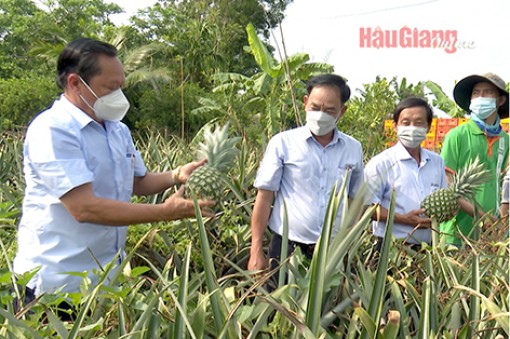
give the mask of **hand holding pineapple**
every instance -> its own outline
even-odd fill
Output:
[[[235,146],[240,139],[240,137],[229,138],[228,133],[228,124],[221,126],[217,126],[213,132],[210,125],[205,126],[203,136],[204,142],[200,144],[197,153],[199,158],[203,158],[208,159],[206,163],[191,174],[186,182],[185,189],[185,197],[191,198],[193,194],[199,199],[212,199],[219,203],[223,196],[224,187],[223,180],[223,176],[230,170],[239,151]]]
[[[469,163],[455,174],[452,181],[447,188],[437,190],[426,197],[421,204],[421,206],[429,217],[435,218],[438,223],[444,222],[453,218],[457,213],[460,207],[459,200],[474,200],[476,190],[479,186],[492,178],[490,172],[485,168],[485,164],[480,162],[478,157],[471,163]],[[463,207],[463,210],[468,208]]]
[[[184,184],[186,183],[188,179],[195,170],[202,166],[208,161],[205,157],[203,160],[191,162],[185,165],[177,167],[172,173],[173,177],[174,184]]]
[[[172,179],[174,184],[182,185],[178,191],[165,200],[163,204],[165,206],[165,210],[168,214],[168,216],[165,220],[171,219],[174,220],[186,217],[191,217],[195,216],[195,213],[193,201],[184,197],[185,187],[184,186],[193,172],[202,166],[207,162],[206,158],[199,161],[195,161],[178,167],[172,171]],[[201,210],[202,216],[209,217],[214,217],[214,212],[210,209],[217,203],[213,200],[198,200],[198,203]]]
[[[427,217],[424,217],[425,210],[424,209],[421,209],[417,210],[413,210],[409,212],[404,215],[402,215],[403,222],[401,223],[405,224],[420,228],[420,229],[425,228],[430,228],[431,226],[431,219]]]
[[[193,201],[184,197],[184,186],[181,186],[177,192],[173,194],[169,197],[161,204],[163,217],[162,216],[161,220],[176,220],[189,217],[195,217],[195,212],[194,205]],[[215,213],[210,209],[215,206],[215,201],[211,200],[197,200],[198,204],[200,208],[202,216],[207,217],[214,217]]]

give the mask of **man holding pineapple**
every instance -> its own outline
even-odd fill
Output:
[[[381,247],[386,228],[386,224],[392,191],[395,190],[395,205],[394,224],[392,234],[396,239],[400,239],[409,244],[431,243],[431,220],[424,214],[425,210],[421,208],[421,203],[427,195],[447,186],[443,159],[437,154],[421,147],[420,142],[424,141],[432,123],[433,113],[431,106],[423,98],[410,97],[399,103],[393,112],[394,127],[399,140],[393,147],[385,150],[371,159],[365,169],[365,179],[367,183],[369,192],[368,204],[379,204],[377,211],[373,217],[373,233],[377,239],[377,251]]]
[[[248,270],[260,270],[268,267],[268,262],[263,251],[263,240],[267,224],[272,232],[272,237],[269,247],[269,257],[272,269],[277,267],[280,254],[285,210],[288,218],[289,255],[295,247],[300,247],[304,254],[311,258],[314,246],[320,236],[330,194],[336,182],[342,183],[347,176],[348,197],[354,197],[363,181],[363,158],[361,144],[353,138],[339,131],[335,126],[346,110],[346,102],[350,96],[350,90],[343,78],[337,75],[327,74],[311,78],[307,84],[308,95],[304,95],[307,125],[276,134],[269,142],[265,154],[258,171],[254,185],[258,190],[251,222],[252,236],[250,258],[248,264]],[[341,217],[339,211],[336,221],[337,227]]]
[[[39,114],[28,127],[24,145],[24,169],[26,187],[21,220],[18,231],[18,250],[14,262],[14,270],[18,275],[39,268],[27,286],[27,297],[60,290],[67,292],[80,291],[81,278],[68,272],[87,272],[93,285],[97,280],[94,270],[100,271],[109,263],[115,260],[119,263],[123,256],[127,230],[126,225],[177,219],[195,216],[193,201],[183,198],[184,186],[161,204],[131,203],[131,194],[148,195],[163,191],[177,184],[186,182],[191,173],[206,161],[189,163],[177,170],[160,173],[148,172],[139,153],[135,147],[128,127],[120,121],[129,109],[129,103],[122,92],[125,79],[123,66],[119,60],[114,46],[95,40],[83,38],[70,42],[60,54],[57,65],[58,83],[64,93],[49,109]],[[214,215],[203,208],[215,205],[213,201],[199,201],[203,215],[210,216]]]
[[[474,200],[463,197],[458,200],[460,209],[454,218],[440,225],[443,234],[446,242],[460,246],[462,242],[460,235],[469,236],[473,228],[473,223],[480,219],[486,224],[491,224],[498,216],[501,199],[501,184],[508,162],[509,141],[508,134],[501,129],[500,120],[509,116],[509,94],[505,87],[505,82],[493,72],[480,75],[471,75],[458,82],[454,89],[454,97],[457,104],[466,111],[470,113],[470,121],[451,130],[446,134],[440,155],[444,158],[448,174],[455,173],[476,158],[484,165],[484,169],[492,174],[492,179],[481,185],[475,195]],[[474,219],[476,209],[477,214]]]

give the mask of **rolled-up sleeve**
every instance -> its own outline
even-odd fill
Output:
[[[384,184],[382,179],[383,177],[379,172],[375,159],[368,163],[364,170],[364,178],[367,185],[367,189],[365,198],[365,202],[367,205],[372,204],[379,204],[382,202],[384,194]]]
[[[277,192],[280,188],[283,172],[283,154],[281,138],[277,135],[271,139],[267,147],[262,161],[259,167],[254,184],[255,188]]]

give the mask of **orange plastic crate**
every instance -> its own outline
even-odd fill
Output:
[[[453,128],[452,126],[444,125],[438,125],[437,129],[436,130],[436,135],[440,134],[442,135],[446,134],[449,130]]]
[[[501,125],[504,131],[508,133],[509,133],[509,123],[501,123]]]
[[[447,120],[448,120],[450,119],[442,118],[438,118],[437,121],[437,126],[438,128],[442,126],[446,126],[447,124]]]
[[[435,140],[424,140],[426,141],[422,142],[422,147],[423,147],[429,150],[435,150],[436,144]]]
[[[451,119],[447,119],[447,126],[454,127],[458,126],[458,120],[457,118],[453,118]]]
[[[459,126],[468,122],[470,120],[467,118],[458,118],[458,124]]]
[[[510,120],[509,118],[505,118],[500,121],[500,123],[504,131],[507,131],[505,132],[509,133],[509,124]]]
[[[436,137],[436,135],[434,134],[427,134],[426,137],[425,141],[435,141]]]
[[[442,142],[444,140],[445,136],[446,135],[448,131],[446,130],[441,130],[436,133],[436,136],[435,141],[438,142]]]

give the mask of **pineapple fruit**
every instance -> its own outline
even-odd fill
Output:
[[[210,124],[204,128],[204,141],[199,144],[197,155],[199,159],[207,158],[208,162],[194,171],[188,179],[185,186],[185,197],[191,198],[193,193],[197,199],[208,199],[215,200],[218,204],[221,200],[224,188],[222,176],[230,170],[239,151],[235,146],[237,142],[241,139],[240,137],[228,138],[228,124],[221,126],[217,126],[213,132]]]
[[[456,215],[459,208],[458,198],[463,198],[469,200],[474,199],[477,187],[491,179],[489,171],[484,168],[484,164],[480,162],[477,157],[472,163],[468,163],[465,167],[461,169],[454,175],[452,180],[448,187],[437,190],[426,197],[421,204],[421,208],[425,209],[425,214],[431,218],[435,218],[437,222],[441,223],[450,220]]]

